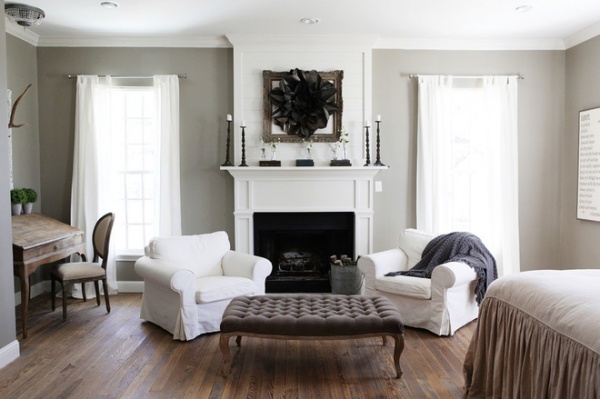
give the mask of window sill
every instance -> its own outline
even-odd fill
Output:
[[[141,250],[140,252],[135,251],[136,252],[132,251],[133,252],[120,253],[116,255],[115,256],[115,261],[126,262],[133,262],[137,261],[140,257],[144,256],[144,254]]]

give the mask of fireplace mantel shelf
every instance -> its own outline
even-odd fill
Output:
[[[248,177],[250,176],[258,178],[262,176],[267,177],[274,177],[289,176],[293,177],[310,176],[321,176],[319,177],[335,176],[347,178],[351,176],[373,176],[380,171],[389,169],[389,166],[354,166],[336,167],[326,166],[304,167],[289,166],[275,167],[262,167],[258,166],[238,167],[220,167],[221,170],[228,171],[233,177]]]

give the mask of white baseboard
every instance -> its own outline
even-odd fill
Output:
[[[13,361],[20,357],[20,348],[18,340],[14,340],[3,348],[0,348],[0,369],[4,367]]]
[[[119,281],[117,282],[118,286],[118,292],[121,293],[143,293],[144,283],[143,281]]]

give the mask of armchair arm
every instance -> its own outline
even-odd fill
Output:
[[[474,269],[462,262],[448,262],[434,268],[432,274],[432,286],[436,285],[440,287],[449,288],[472,282],[478,278]]]
[[[398,248],[397,248],[384,251],[361,256],[357,262],[359,269],[366,273],[369,270],[374,271],[374,277],[381,277],[389,272],[408,270],[408,259],[406,254]]]
[[[222,263],[224,274],[228,276],[234,276],[245,277],[253,280],[257,288],[257,292],[254,294],[261,295],[265,293],[265,281],[267,276],[271,274],[272,270],[272,264],[268,259],[261,257],[240,252],[229,250],[223,258]]]
[[[146,256],[144,256],[135,261],[134,269],[138,275],[142,277],[145,283],[150,283],[163,288],[169,288],[179,294],[181,298],[181,306],[190,305],[195,305],[195,284],[196,278],[193,272],[187,269],[178,267]]]

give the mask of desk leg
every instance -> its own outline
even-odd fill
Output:
[[[23,338],[27,338],[27,312],[28,308],[29,300],[30,289],[29,278],[26,274],[25,268],[22,268],[19,272],[20,283],[21,287],[21,302],[22,324],[22,330]]]

